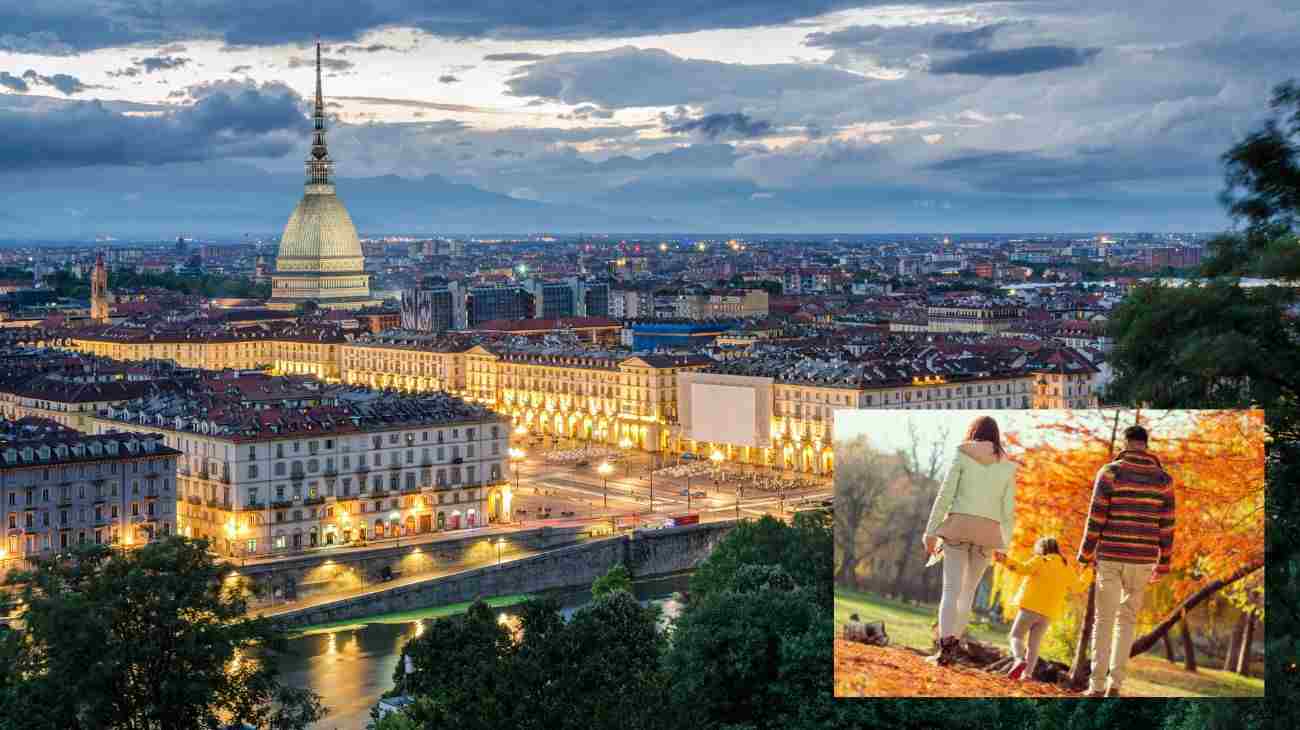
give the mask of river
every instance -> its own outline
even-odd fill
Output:
[[[314,730],[358,730],[367,726],[371,706],[393,685],[393,676],[404,642],[422,632],[426,620],[401,624],[371,623],[361,627],[303,636],[289,640],[286,654],[282,657],[280,678],[286,685],[312,689],[320,695],[329,712]],[[663,607],[666,614],[673,614],[680,608],[670,596],[687,589],[689,575],[677,575],[634,582],[634,594],[643,603],[657,603]],[[590,601],[590,588],[585,588],[556,594],[566,616]],[[494,609],[499,614],[512,614],[513,608]]]

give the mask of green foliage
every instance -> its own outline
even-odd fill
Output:
[[[612,567],[605,575],[598,578],[592,584],[591,591],[594,598],[599,598],[617,591],[623,591],[631,593],[633,588],[632,577],[625,565],[619,563]]]
[[[705,598],[732,585],[738,571],[745,565],[779,565],[801,586],[807,587],[822,606],[829,608],[832,602],[832,549],[833,539],[830,514],[825,511],[807,511],[796,514],[791,526],[768,515],[757,520],[741,522],[698,567],[691,581],[692,600]]]
[[[1154,285],[1137,288],[1112,314],[1108,329],[1116,344],[1110,358],[1115,374],[1107,397],[1110,402],[1144,404],[1157,408],[1196,408],[1233,407],[1277,403],[1280,398],[1295,398],[1300,381],[1300,352],[1295,343],[1300,330],[1283,315],[1296,296],[1288,287],[1244,289],[1225,281],[1216,281],[1207,285],[1175,288]]]
[[[248,619],[243,594],[222,588],[221,569],[207,551],[207,542],[175,537],[117,554],[102,545],[75,550],[71,556],[38,562],[33,570],[9,576],[26,605],[24,631],[0,637],[0,705],[6,708],[0,728],[213,728],[223,719],[283,730],[307,727],[324,713],[318,699],[312,692],[284,687],[276,679],[278,654],[283,645],[283,631],[268,619]]]
[[[831,718],[828,669],[833,663],[833,626],[829,610],[819,604],[813,591],[797,586],[794,578],[778,565],[746,565],[736,571],[730,582],[709,592],[678,620],[665,664],[672,683],[670,689],[682,727],[737,728],[815,727]]]

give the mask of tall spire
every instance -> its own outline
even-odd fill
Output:
[[[325,109],[322,88],[322,76],[321,45],[318,39],[316,46],[316,85],[313,116],[314,126],[312,149],[306,164],[307,184],[331,184],[330,176],[332,169],[332,162],[329,158],[324,137]]]

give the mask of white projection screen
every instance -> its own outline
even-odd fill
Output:
[[[756,392],[753,388],[701,383],[691,383],[692,417],[692,436],[697,440],[743,446],[757,446],[756,435]]]
[[[684,373],[679,376],[679,412],[686,427],[688,437],[696,441],[762,448],[770,445],[771,379],[748,376],[736,376],[707,373]]]

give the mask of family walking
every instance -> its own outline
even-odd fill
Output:
[[[968,624],[975,593],[991,561],[1025,578],[1011,604],[1018,609],[1009,637],[1014,662],[1007,676],[1018,681],[1032,680],[1041,643],[1049,626],[1064,615],[1069,594],[1087,586],[1086,577],[1070,565],[1053,536],[1037,538],[1032,559],[1021,563],[1006,557],[1016,525],[1016,464],[1005,454],[996,420],[982,415],[972,423],[936,496],[925,531],[924,546],[932,561],[943,558],[943,588],[938,617],[939,651],[928,660],[942,667],[954,662]],[[1076,560],[1081,568],[1093,568],[1096,576],[1096,614],[1092,639],[1092,670],[1087,697],[1119,697],[1147,582],[1154,583],[1169,571],[1172,550],[1175,506],[1171,479],[1156,456],[1147,450],[1148,434],[1140,425],[1125,430],[1125,449],[1099,470],[1093,484],[1091,507]]]

